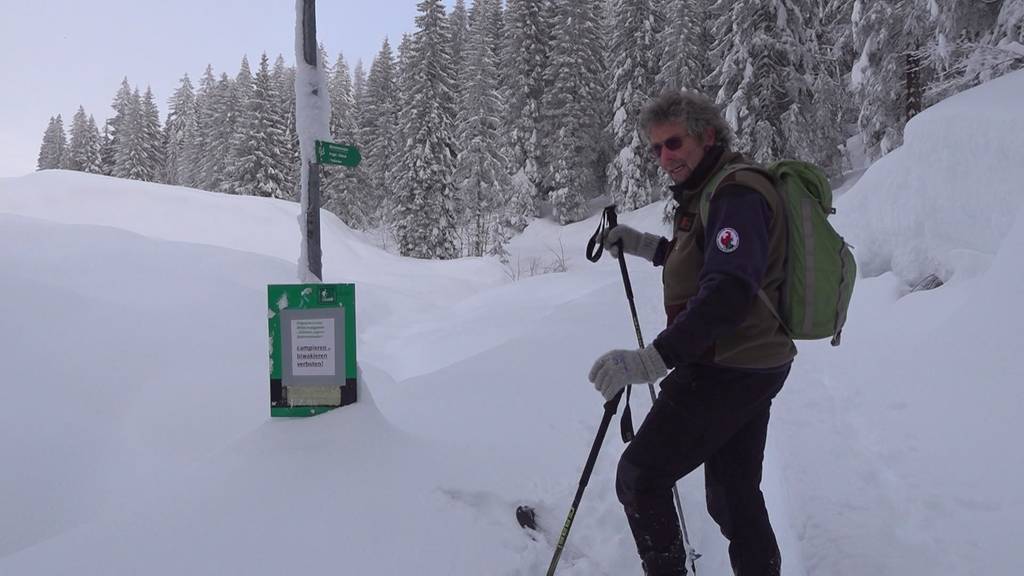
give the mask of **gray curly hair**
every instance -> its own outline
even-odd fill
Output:
[[[647,104],[642,111],[640,117],[641,132],[646,138],[651,126],[679,121],[685,126],[689,134],[700,138],[707,127],[714,128],[717,143],[730,148],[732,143],[732,130],[722,116],[718,107],[711,99],[698,93],[689,91],[670,91],[662,94]]]

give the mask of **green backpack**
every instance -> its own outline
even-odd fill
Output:
[[[830,183],[820,169],[809,163],[785,159],[765,167],[746,164],[730,165],[714,177],[702,192],[700,210],[702,221],[706,223],[711,197],[724,177],[739,169],[755,170],[771,178],[784,203],[787,234],[786,263],[786,278],[782,288],[781,308],[777,309],[762,289],[759,296],[792,339],[804,340],[830,338],[833,346],[839,345],[856,277],[856,264],[850,248],[826,219],[834,212]]]

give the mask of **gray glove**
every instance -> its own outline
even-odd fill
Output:
[[[649,261],[653,261],[656,250],[662,238],[656,235],[641,232],[624,225],[619,225],[606,231],[603,243],[604,247],[615,258],[619,257],[618,250],[616,243],[621,240],[624,252],[643,258]]]
[[[600,357],[594,364],[589,373],[589,380],[608,402],[610,400],[627,385],[639,383],[653,382],[667,374],[667,368],[659,353],[653,346],[634,350],[613,350]]]

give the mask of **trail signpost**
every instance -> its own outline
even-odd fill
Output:
[[[296,0],[296,43],[295,112],[299,138],[301,163],[300,218],[301,241],[299,264],[299,284],[268,285],[268,310],[271,416],[276,417],[312,416],[357,401],[357,379],[354,284],[323,284],[320,224],[321,194],[321,166],[326,164],[356,167],[362,158],[356,147],[330,143],[329,119],[331,107],[323,63],[319,61],[316,37],[315,0]]]

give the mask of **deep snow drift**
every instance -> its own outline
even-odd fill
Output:
[[[532,541],[513,521],[516,503],[533,503],[554,532],[562,524],[601,413],[601,399],[585,379],[592,360],[610,348],[636,345],[617,266],[611,258],[590,265],[582,251],[597,219],[565,227],[539,220],[512,243],[513,271],[488,258],[428,263],[385,254],[324,212],[325,280],[357,283],[361,403],[307,420],[270,420],[266,357],[265,285],[295,281],[299,238],[295,203],[229,196],[65,172],[46,172],[0,182],[0,353],[7,410],[0,417],[0,445],[8,471],[0,477],[0,574],[539,574],[550,560],[550,543]],[[905,147],[873,166],[840,201],[837,220],[870,278],[860,279],[842,347],[803,342],[791,377],[774,407],[763,485],[783,552],[786,575],[1020,574],[1024,569],[1014,530],[1024,511],[1019,485],[1024,459],[1014,440],[1024,432],[1020,337],[1024,236],[1020,189],[1023,110],[1013,104],[1024,91],[1022,72],[945,101],[912,121]],[[621,442],[611,431],[572,532],[559,574],[641,574],[612,485]],[[697,473],[682,483],[684,505],[702,576],[730,574],[724,542],[703,508],[702,481]],[[663,324],[659,271],[629,260],[645,337],[651,341]],[[623,223],[664,234],[661,203],[622,216]],[[909,286],[927,272],[948,281],[938,290],[909,294]],[[634,395],[638,423],[650,403],[643,388]],[[548,267],[567,272],[530,276]]]

